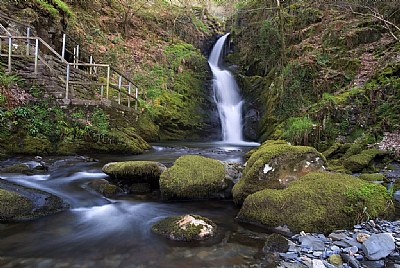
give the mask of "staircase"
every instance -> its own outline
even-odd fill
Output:
[[[65,46],[66,36],[64,34],[62,55],[56,52],[52,47],[39,37],[31,36],[31,27],[27,28],[26,33],[22,36],[20,31],[10,31],[0,22],[0,61],[7,63],[7,72],[17,74],[25,79],[33,81],[38,85],[45,89],[47,94],[54,96],[61,105],[66,108],[69,105],[100,105],[111,106],[122,110],[135,112],[138,108],[138,87],[125,75],[124,75],[109,64],[94,64],[92,56],[89,63],[83,62],[79,60],[79,44],[74,51],[73,59],[71,63],[65,59],[66,45]],[[0,17],[4,20],[4,14]]]

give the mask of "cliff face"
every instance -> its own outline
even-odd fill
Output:
[[[221,27],[218,21],[202,9],[194,8],[185,8],[162,1],[108,1],[104,0],[90,1],[39,1],[35,0],[17,1],[7,1],[0,8],[2,14],[17,21],[21,21],[34,27],[33,31],[57,50],[61,51],[63,31],[68,34],[67,47],[71,52],[76,44],[80,44],[82,61],[89,62],[89,55],[93,56],[97,63],[110,63],[132,79],[139,86],[139,107],[141,112],[140,121],[128,119],[126,115],[101,109],[109,126],[122,129],[130,128],[127,140],[131,139],[133,135],[140,135],[148,141],[167,140],[198,139],[211,136],[219,122],[212,111],[214,109],[208,84],[211,79],[206,57]],[[13,83],[2,83],[2,99],[1,106],[2,112],[9,112],[10,116],[3,120],[5,126],[15,119],[14,110],[22,107],[32,109],[39,103],[31,84],[16,77]],[[12,87],[19,87],[32,97],[29,101],[15,102],[10,93]],[[94,110],[75,107],[80,116],[69,120],[71,113],[65,113],[66,121],[73,121],[91,118]],[[25,27],[3,18],[1,22],[7,27],[23,32]],[[32,136],[40,135],[49,138],[45,130],[40,130]],[[9,131],[22,134],[23,130],[5,127]],[[4,68],[0,68],[1,75],[13,80],[13,76],[4,75]],[[141,145],[137,152],[147,147]],[[48,105],[55,106],[50,99]],[[74,129],[73,123],[67,127]],[[98,139],[89,139],[95,143]],[[119,126],[114,122],[120,122]]]
[[[293,1],[279,9],[275,6],[267,7],[263,1],[254,1],[240,9],[231,28],[235,45],[234,53],[229,56],[230,61],[240,67],[237,72],[247,103],[247,133],[262,140],[270,138],[284,138],[296,144],[313,144],[322,150],[338,139],[345,142],[351,142],[360,137],[376,141],[386,132],[392,132],[400,127],[400,119],[394,110],[399,109],[399,58],[400,44],[393,36],[399,35],[395,28],[389,27],[363,10],[351,10],[348,6],[336,7],[327,5]]]

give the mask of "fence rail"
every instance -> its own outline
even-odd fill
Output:
[[[79,87],[84,88],[91,88],[100,93],[99,98],[116,101],[119,105],[124,105],[130,108],[133,100],[135,103],[135,108],[137,111],[138,105],[139,92],[138,88],[130,78],[123,74],[114,67],[108,64],[101,64],[95,63],[91,55],[88,63],[79,61],[79,53],[80,49],[79,45],[75,48],[72,62],[65,60],[66,44],[66,35],[64,34],[61,54],[39,37],[34,37],[30,35],[31,32],[28,26],[25,36],[14,36],[4,27],[0,23],[0,57],[7,57],[7,72],[12,72],[13,59],[23,57],[27,59],[33,59],[34,65],[33,74],[38,75],[40,63],[47,67],[49,71],[57,76],[60,82],[64,83],[65,88],[64,99],[67,104],[73,94],[77,92]]]

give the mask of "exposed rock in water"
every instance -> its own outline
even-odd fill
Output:
[[[320,171],[324,170],[325,161],[323,156],[315,149],[311,147],[299,146],[292,146],[284,141],[268,141],[253,151],[249,159],[246,164],[242,177],[233,189],[233,195],[235,203],[242,203],[247,196],[258,191],[266,189],[282,189],[288,186],[291,182],[296,180],[300,177],[312,171]]]
[[[360,172],[364,169],[368,167],[372,160],[374,160],[377,156],[381,156],[387,154],[387,152],[375,149],[367,149],[369,150],[365,150],[358,154],[354,155],[350,157],[344,161],[344,167],[352,172]]]
[[[157,162],[147,161],[128,161],[126,162],[115,162],[106,164],[103,168],[103,172],[110,176],[110,180],[115,183],[129,193],[132,192],[132,185],[140,183],[145,183],[150,185],[152,189],[158,189],[160,176],[166,168],[163,164]]]
[[[223,163],[217,160],[193,155],[185,155],[177,159],[172,167],[167,169],[160,177],[160,188],[163,200],[178,199],[220,199],[229,197],[231,195],[230,191],[233,184],[231,180],[226,177],[225,168]]]
[[[14,222],[30,220],[62,211],[70,207],[60,198],[47,192],[18,185],[0,179],[0,222]]]
[[[152,230],[154,233],[162,235],[171,240],[180,241],[198,241],[207,239],[213,237],[216,233],[217,226],[210,220],[206,218],[196,215],[183,215],[185,216],[170,217],[160,221],[152,226]]]
[[[367,212],[371,218],[388,215],[393,211],[393,204],[387,203],[390,199],[385,187],[369,183],[348,175],[318,172],[308,174],[296,181],[291,183],[287,188],[282,190],[272,189],[268,189],[257,192],[247,197],[238,215],[240,221],[252,223],[262,224],[268,227],[273,227],[285,224],[293,231],[306,231],[310,232],[315,231],[325,232],[340,228],[345,228],[351,226],[355,218],[365,214],[363,209],[367,206]]]
[[[29,162],[15,164],[1,168],[0,167],[0,172],[3,173],[17,173],[29,175],[37,174],[46,172],[48,168],[44,163],[35,161],[27,161]]]
[[[123,193],[123,190],[117,186],[112,184],[106,180],[104,179],[96,179],[98,180],[93,180],[88,183],[88,187],[99,193],[105,197],[109,197],[107,198],[118,196],[118,195]]]

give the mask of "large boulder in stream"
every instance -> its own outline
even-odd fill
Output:
[[[255,150],[250,151],[251,154],[247,162],[241,178],[237,184],[233,187],[233,196],[235,203],[242,203],[247,196],[258,191],[265,189],[282,189],[288,186],[289,183],[310,172],[315,171],[321,171],[325,170],[325,158],[315,149],[311,147],[301,146],[293,146],[284,141],[267,141]]]
[[[128,161],[124,162],[114,162],[106,164],[103,168],[103,172],[110,176],[111,182],[115,183],[124,190],[129,193],[141,193],[148,192],[152,189],[158,189],[160,176],[163,171],[167,169],[163,164],[157,162],[147,161]],[[138,191],[138,189],[145,189],[142,191]]]
[[[201,241],[215,236],[217,227],[212,221],[204,217],[196,215],[185,215],[181,216],[176,216],[167,218],[160,221],[152,226],[152,231],[157,234],[161,235],[171,240],[178,241]]]
[[[172,167],[167,169],[160,177],[160,189],[163,200],[180,199],[188,200],[193,199],[219,199],[229,197],[233,183],[231,179],[226,175],[224,165],[221,161],[194,155],[185,155],[177,159]]]
[[[70,207],[61,198],[43,191],[22,186],[0,179],[0,222],[2,223],[23,221],[30,220],[62,211]]]
[[[271,228],[283,225],[287,225],[292,231],[319,232],[327,232],[338,229],[351,228],[355,221],[362,220],[369,218],[384,217],[393,213],[393,205],[390,201],[390,197],[385,187],[380,185],[367,182],[352,176],[338,173],[312,172],[293,182],[284,189],[266,189],[250,195],[246,198],[238,215],[239,221],[264,225]]]

